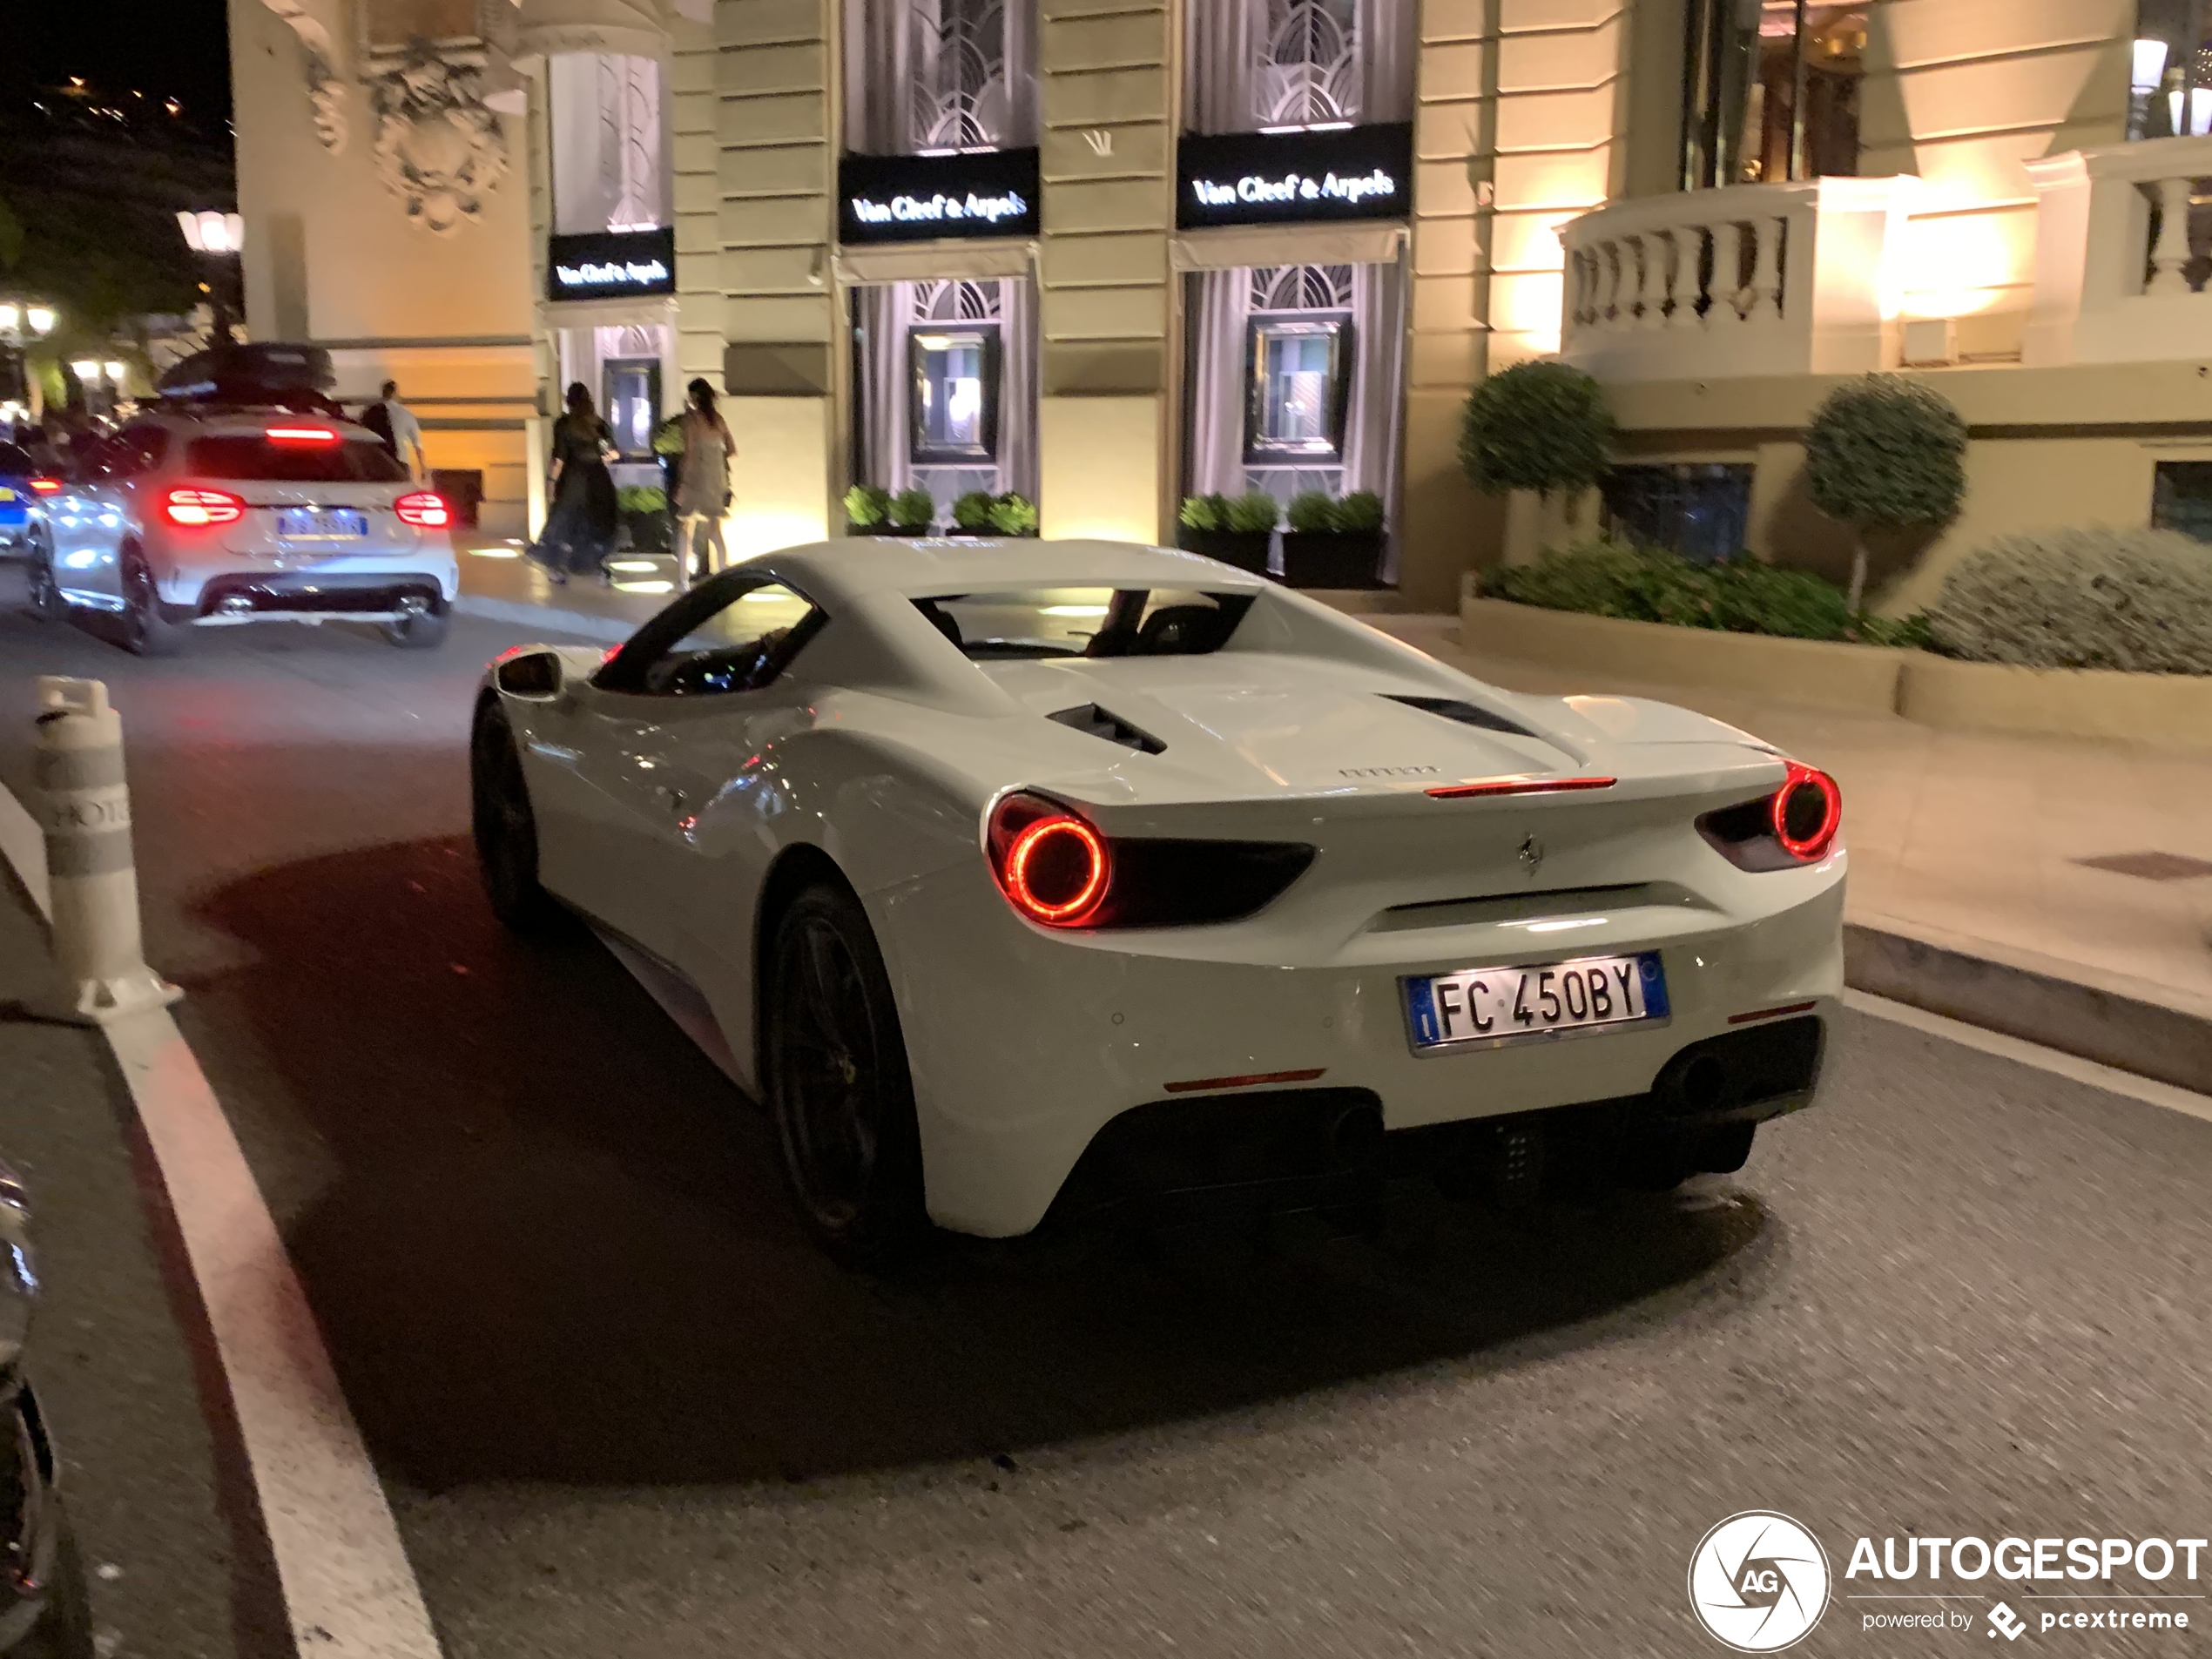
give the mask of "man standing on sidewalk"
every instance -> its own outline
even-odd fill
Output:
[[[387,448],[408,469],[410,478],[419,482],[428,476],[420,424],[399,398],[396,381],[388,380],[382,384],[379,401],[369,405],[363,413],[362,424],[381,440]]]

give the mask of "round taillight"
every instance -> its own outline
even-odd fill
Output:
[[[1841,792],[1834,780],[1824,772],[1793,761],[1789,763],[1786,781],[1773,798],[1772,819],[1776,837],[1784,850],[1801,861],[1815,862],[1826,854],[1840,826]]]
[[[1037,796],[1017,793],[1004,798],[993,811],[988,840],[995,876],[1014,907],[1027,919],[1049,927],[1080,927],[1097,912],[1111,880],[1111,858],[1107,841],[1092,825],[1061,805]]]

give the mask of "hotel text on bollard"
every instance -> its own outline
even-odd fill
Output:
[[[61,982],[43,1011],[72,1021],[99,1023],[175,1001],[182,993],[144,963],[119,719],[101,682],[48,677],[39,680],[35,765],[37,814],[44,833],[50,883],[53,952]]]

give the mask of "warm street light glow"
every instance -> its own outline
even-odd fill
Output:
[[[27,308],[25,315],[32,333],[43,335],[51,331],[57,322],[57,314],[51,307],[33,306]]]
[[[73,373],[79,381],[87,384],[94,383],[99,379],[102,365],[98,360],[76,360],[71,366]]]
[[[21,326],[21,314],[18,307],[11,304],[0,304],[0,332],[13,332]]]
[[[106,375],[110,381],[119,386],[124,380],[127,372],[127,364],[119,361],[110,361],[105,366]]]
[[[242,251],[244,233],[242,216],[235,212],[226,213],[209,210],[201,212],[179,211],[177,217],[179,227],[189,246],[195,252],[216,255],[234,254]]]

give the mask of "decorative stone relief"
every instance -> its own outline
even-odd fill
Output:
[[[448,234],[480,215],[483,199],[504,175],[509,165],[508,142],[498,116],[485,102],[484,78],[489,55],[481,44],[448,45],[415,37],[396,52],[379,51],[369,61],[367,84],[375,128],[374,160],[380,178],[402,200],[408,218],[438,234]]]
[[[314,125],[319,139],[333,154],[344,152],[348,131],[346,118],[347,89],[337,69],[337,53],[330,30],[300,0],[264,0],[268,8],[293,30],[300,44],[303,73],[313,111]]]

